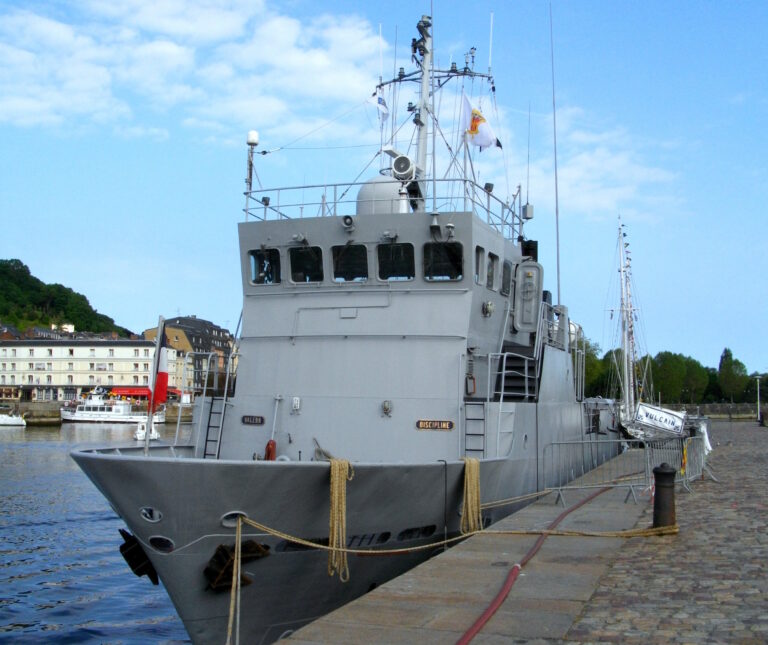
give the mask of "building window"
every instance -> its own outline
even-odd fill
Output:
[[[53,350],[49,348],[47,351],[47,355],[49,356],[53,356]]]
[[[14,371],[16,370],[16,363],[12,363],[11,366],[11,370]]]
[[[52,371],[53,367],[52,363],[51,362],[47,362],[49,363],[46,363],[46,368],[48,371]]]
[[[6,363],[2,363],[2,370],[5,371],[6,369]]]
[[[108,353],[109,357],[114,357],[114,349],[112,348],[110,348]]]
[[[10,382],[11,384],[15,384],[15,375],[11,375],[10,378]]]
[[[134,349],[134,357],[138,357],[139,355],[139,351],[138,349]]]
[[[68,351],[68,355],[70,356],[74,356],[74,350],[73,348],[69,348]]]
[[[33,384],[33,377],[32,375],[28,375],[28,384]]]
[[[149,349],[144,349],[143,355],[145,356],[143,357],[148,357],[149,355]]]
[[[89,363],[89,368],[92,372],[95,368],[95,364],[93,363]]]
[[[280,255],[278,249],[264,249],[260,250],[251,251],[249,255],[250,261],[251,282],[255,284],[277,284],[281,282],[280,263]]]
[[[32,357],[34,356],[34,350],[35,349],[31,348],[29,350],[29,356]]]
[[[32,363],[28,363],[28,368],[29,370],[33,370],[34,368],[34,364]]]
[[[108,363],[108,369],[109,371],[113,371],[114,369],[114,364],[112,363]]]
[[[113,377],[112,375],[108,375],[108,384],[111,385],[113,384]]]
[[[139,363],[134,363],[133,366],[134,371],[138,371],[139,369]]]
[[[148,363],[144,363],[143,365],[143,369],[144,371],[148,371],[149,369],[149,365]]]
[[[381,280],[397,281],[410,280],[414,279],[415,273],[414,248],[412,244],[406,243],[388,243],[377,246],[378,276]]]
[[[69,384],[73,384],[73,377],[72,375],[68,375],[67,378],[67,383]]]
[[[90,377],[89,375],[89,384],[93,385],[95,382],[95,378],[92,374]]]
[[[367,248],[363,245],[358,245],[349,244],[341,246],[332,246],[333,273],[334,281],[339,282],[364,282],[368,280]]]
[[[138,377],[139,376],[133,376],[133,383],[134,385],[138,385],[139,382]]]
[[[142,379],[144,385],[148,385],[148,376],[144,375]]]
[[[48,384],[52,384],[52,377],[51,375],[47,375],[46,378],[46,383]]]
[[[73,364],[74,363],[70,362],[68,364],[68,370],[73,370]]]
[[[89,356],[91,357],[95,357],[96,351],[95,353],[95,348],[90,348],[89,351]]]
[[[3,386],[6,382],[6,376],[4,375],[0,375],[0,384],[3,384]]]
[[[291,278],[293,282],[298,283],[320,282],[323,280],[322,249],[319,247],[298,247],[289,249],[289,254],[291,265]]]
[[[11,352],[11,356],[14,357],[16,357],[16,349],[14,348],[12,348]]]

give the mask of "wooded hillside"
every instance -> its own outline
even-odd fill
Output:
[[[132,333],[127,329],[116,325],[113,319],[94,310],[86,297],[60,284],[47,284],[31,275],[29,268],[18,259],[0,260],[0,322],[12,325],[21,331],[36,326],[49,328],[51,324],[60,324],[69,323],[75,326],[76,331],[86,331],[98,333],[115,331],[121,336],[127,336]]]

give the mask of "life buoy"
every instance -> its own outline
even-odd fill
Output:
[[[276,458],[276,443],[272,438],[267,442],[266,446],[264,458],[265,461],[274,461]]]

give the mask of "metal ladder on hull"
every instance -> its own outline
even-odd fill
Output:
[[[220,455],[221,443],[224,422],[227,406],[232,404],[228,401],[231,378],[239,344],[239,333],[242,316],[241,312],[235,335],[236,340],[228,357],[223,396],[219,397],[212,395],[208,412],[203,458],[213,458],[218,459]],[[207,385],[207,369],[205,385]]]
[[[485,402],[465,401],[464,406],[465,426],[465,439],[464,450],[465,456],[469,457],[484,458],[486,449],[486,433]]]

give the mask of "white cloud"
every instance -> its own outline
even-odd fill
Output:
[[[187,42],[209,43],[232,39],[241,36],[249,20],[263,11],[263,3],[259,0],[198,0],[194,2],[187,0],[122,0],[118,2],[111,0],[91,0],[85,4],[96,15],[109,20],[132,26],[138,30],[156,34],[161,34]]]

